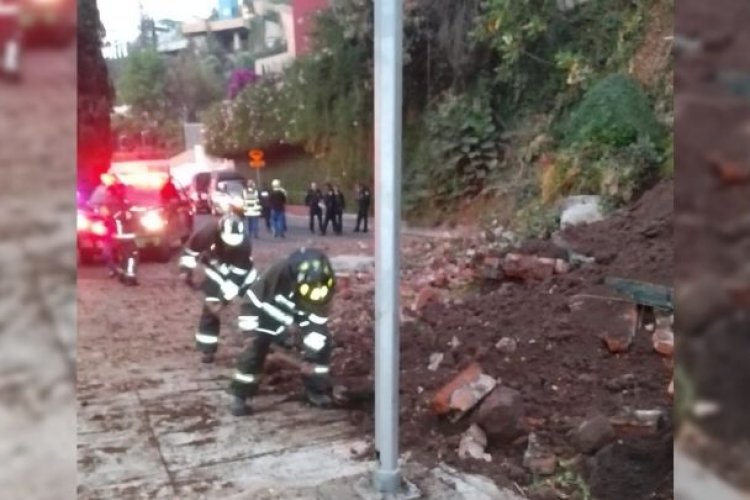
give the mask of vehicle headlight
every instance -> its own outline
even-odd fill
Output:
[[[164,219],[158,212],[154,211],[150,211],[143,215],[140,221],[142,226],[147,230],[153,232],[162,230],[165,227],[166,223]]]
[[[104,223],[100,221],[96,221],[91,224],[91,231],[94,235],[99,236],[104,236],[106,235],[108,231]]]
[[[91,222],[88,217],[84,214],[78,211],[77,216],[77,231],[85,231],[90,228]]]

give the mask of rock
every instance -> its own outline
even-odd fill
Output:
[[[484,374],[478,363],[472,363],[436,392],[432,401],[432,410],[439,415],[447,414],[454,410],[461,412],[467,411],[480,402],[494,388],[497,383],[495,379]]]
[[[517,348],[517,341],[509,337],[503,337],[495,344],[495,348],[499,351],[508,354],[515,352]]]
[[[615,432],[613,427],[608,418],[602,415],[598,415],[586,420],[580,424],[573,434],[573,441],[577,449],[583,453],[589,454],[594,453],[610,442],[615,438]]]
[[[658,409],[650,410],[634,410],[625,408],[620,415],[610,418],[610,422],[614,427],[617,435],[621,437],[630,436],[636,437],[639,436],[651,436],[655,435],[659,428],[665,417],[664,412]]]
[[[433,353],[430,357],[429,365],[428,366],[428,370],[433,371],[437,371],[438,368],[440,364],[444,358],[444,354],[442,353]]]
[[[528,440],[528,445],[523,458],[523,464],[531,473],[538,475],[550,475],[554,473],[556,468],[556,455],[546,450],[541,446],[535,433],[530,433]]]
[[[480,272],[481,276],[486,279],[495,280],[502,280],[504,276],[503,271],[503,265],[502,260],[498,257],[485,257],[481,265]]]
[[[572,314],[572,320],[588,333],[598,336],[605,344],[608,350],[612,353],[624,352],[628,350],[637,330],[638,317],[636,304],[627,300],[609,297],[589,295],[576,295],[571,300],[569,304]]]
[[[477,422],[492,440],[506,443],[512,441],[524,432],[523,421],[525,414],[521,393],[514,389],[504,386],[498,386],[485,400],[480,407],[477,414]]]
[[[570,270],[570,264],[564,260],[562,259],[556,259],[555,262],[554,266],[554,270],[555,274],[565,274],[569,272]]]
[[[532,496],[529,497],[530,500],[558,500],[565,497],[561,496],[557,490],[551,486],[547,485],[543,485],[534,488],[534,489],[528,493]]]
[[[470,458],[484,460],[488,462],[492,461],[491,455],[485,452],[487,444],[487,438],[484,432],[476,424],[472,424],[466,432],[462,435],[458,449],[458,454],[461,459]]]
[[[450,349],[456,350],[461,344],[460,340],[454,335],[448,345],[452,348]]]
[[[603,220],[603,216],[601,208],[601,197],[595,195],[591,196],[584,195],[580,196],[573,196],[569,197],[564,201],[560,221],[562,229],[581,224],[587,224]]]
[[[713,416],[720,412],[720,407],[717,402],[709,401],[705,401],[701,400],[694,403],[692,407],[691,412],[696,418],[701,419]]]
[[[633,389],[638,386],[638,382],[634,374],[630,373],[625,374],[617,377],[607,381],[604,386],[609,390],[614,392],[618,392],[629,389]]]
[[[653,332],[652,339],[654,349],[659,353],[666,356],[672,356],[674,349],[674,335],[671,329],[663,328],[658,328]]]

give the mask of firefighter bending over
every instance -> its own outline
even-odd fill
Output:
[[[211,363],[217,350],[220,327],[219,313],[221,309],[244,292],[258,278],[252,259],[252,245],[240,207],[235,207],[215,224],[208,224],[193,235],[186,246],[180,261],[180,269],[189,286],[193,286],[192,275],[199,262],[203,264],[206,278],[200,286],[205,295],[204,303],[195,339],[197,348],[202,354],[202,362]]]
[[[240,328],[251,334],[250,345],[239,355],[230,389],[234,397],[231,407],[232,415],[239,416],[247,414],[246,400],[253,397],[257,392],[266,356],[272,343],[288,346],[293,342],[291,328],[294,324],[299,327],[303,360],[313,366],[302,378],[308,402],[319,407],[330,407],[333,402],[329,368],[332,345],[331,337],[328,330],[326,313],[334,293],[335,279],[330,260],[319,250],[303,248],[294,252],[286,259],[272,266],[247,291],[247,302],[243,304],[243,314],[240,318]]]

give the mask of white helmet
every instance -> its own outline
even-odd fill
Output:
[[[244,240],[246,235],[244,219],[233,213],[230,213],[222,217],[219,223],[219,228],[221,240],[227,245],[234,247],[239,246]]]
[[[272,182],[272,188],[276,189],[281,187],[281,183],[280,180],[276,179],[275,178]]]

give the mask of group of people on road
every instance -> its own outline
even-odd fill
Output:
[[[273,179],[270,190],[265,188],[259,191],[254,180],[248,180],[243,193],[244,209],[244,215],[246,219],[248,232],[254,238],[259,238],[259,232],[260,218],[264,220],[266,229],[273,234],[274,238],[284,238],[287,230],[286,215],[287,193],[278,179]]]
[[[248,234],[255,238],[259,237],[260,218],[264,220],[266,228],[276,238],[285,238],[287,230],[286,210],[288,195],[278,179],[273,179],[270,189],[258,189],[254,180],[248,180],[244,192],[244,212]],[[305,203],[309,211],[309,229],[311,233],[327,234],[329,225],[335,235],[343,235],[343,214],[346,207],[346,200],[338,184],[326,183],[324,190],[319,189],[317,183],[312,182],[305,198]],[[356,184],[357,217],[354,232],[368,232],[368,222],[371,206],[371,191],[365,184]],[[315,224],[317,220],[317,232]]]
[[[343,235],[343,213],[346,206],[345,198],[338,184],[326,183],[325,192],[319,189],[316,182],[312,182],[305,199],[305,204],[308,208],[309,214],[309,229],[311,233],[316,234],[315,223],[317,219],[318,230],[321,235],[326,235],[330,224],[335,235]],[[357,184],[356,189],[357,213],[357,220],[354,232],[360,232],[360,226],[363,222],[362,232],[368,232],[368,222],[371,203],[371,196],[369,188],[363,184]]]

